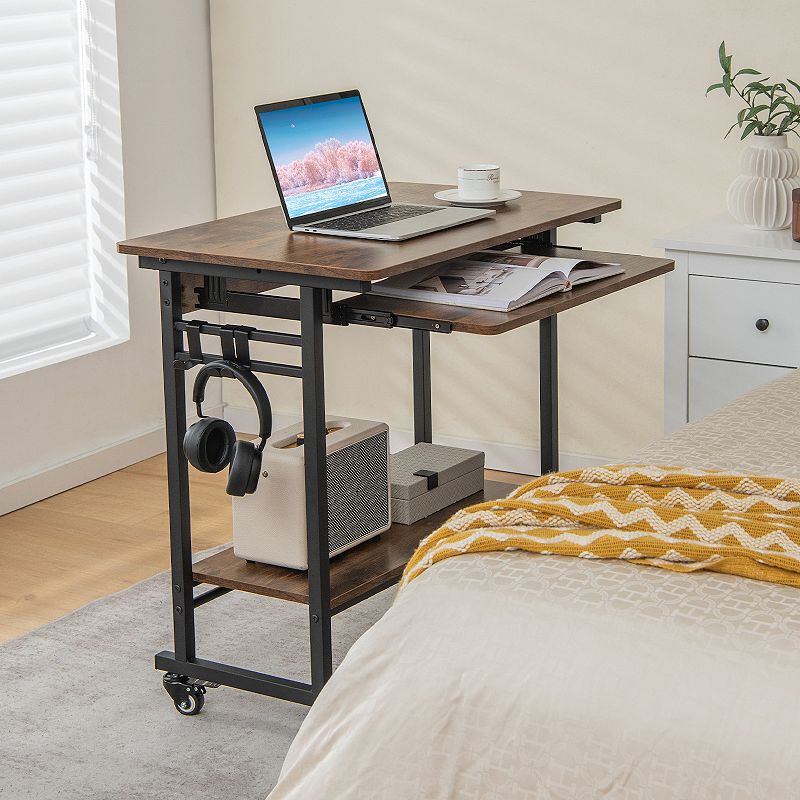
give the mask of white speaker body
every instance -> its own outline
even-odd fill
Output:
[[[234,555],[243,559],[303,570],[308,568],[305,495],[305,447],[298,441],[304,426],[300,423],[275,432],[267,442],[263,453],[262,468],[269,476],[260,478],[256,491],[251,495],[233,498],[233,529]],[[328,417],[326,423],[329,549],[331,558],[387,530],[391,523],[390,485],[388,471],[388,426],[384,423],[338,417]]]

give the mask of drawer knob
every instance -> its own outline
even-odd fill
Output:
[[[763,332],[767,330],[770,324],[769,320],[765,318],[760,318],[756,320],[755,325],[758,330]]]

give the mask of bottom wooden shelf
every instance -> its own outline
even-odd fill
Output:
[[[383,534],[332,559],[330,564],[331,608],[334,613],[398,581],[408,560],[416,548],[420,540],[442,524],[459,509],[485,500],[502,498],[518,487],[514,484],[486,481],[484,491],[473,495],[413,525],[394,524]],[[193,577],[195,581],[302,603],[308,603],[308,581],[306,572],[246,561],[235,556],[231,547],[197,562],[193,567]]]

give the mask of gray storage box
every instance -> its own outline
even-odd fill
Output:
[[[426,443],[419,443],[411,447],[390,456],[391,504],[393,523],[412,524],[454,503],[484,489],[484,468],[485,456],[483,452]]]

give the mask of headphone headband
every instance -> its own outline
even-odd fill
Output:
[[[259,418],[259,435],[261,442],[257,448],[258,452],[263,451],[266,441],[272,433],[272,414],[270,401],[266,391],[261,383],[250,370],[243,368],[235,362],[219,359],[202,366],[195,379],[193,390],[193,400],[197,408],[197,413],[200,418],[204,417],[201,406],[204,399],[205,389],[209,379],[214,376],[235,378],[245,387],[256,405]]]

